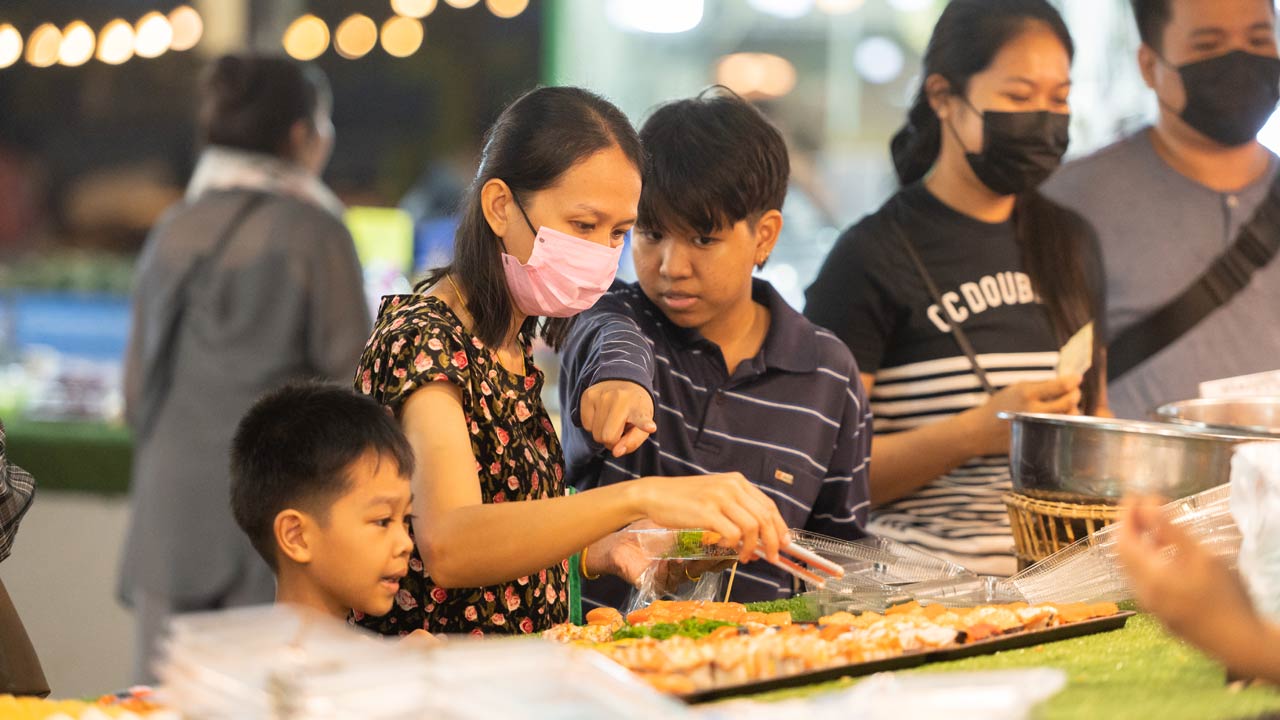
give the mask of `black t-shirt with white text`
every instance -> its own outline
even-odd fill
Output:
[[[875,376],[870,398],[876,435],[909,430],[949,417],[984,403],[987,397],[969,361],[950,332],[950,322],[958,323],[965,331],[992,386],[998,389],[1015,383],[1040,381],[1054,378],[1060,343],[1024,269],[1012,221],[989,224],[953,210],[918,183],[901,190],[877,210],[841,235],[808,293],[805,316],[834,332],[850,347],[861,371]],[[1001,496],[1010,489],[1007,456],[975,457],[911,495],[873,510],[870,532],[909,543],[982,573],[1009,574],[1015,570],[1007,514]],[[942,304],[936,304],[889,220],[894,219],[920,255],[941,294]]]

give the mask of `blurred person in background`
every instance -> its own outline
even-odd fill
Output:
[[[926,51],[923,84],[903,130],[892,141],[892,156],[902,187],[883,207],[843,233],[807,295],[806,315],[844,340],[853,352],[869,395],[874,421],[870,489],[872,505],[870,532],[915,546],[983,574],[1008,575],[1016,570],[1008,515],[1001,497],[1011,489],[1008,458],[1010,429],[998,412],[1105,413],[1101,349],[1093,345],[1093,370],[1087,375],[1058,376],[1059,348],[1081,328],[1100,315],[1102,275],[1091,230],[1079,216],[1041,197],[1035,189],[1058,165],[1067,148],[1073,43],[1061,15],[1046,0],[953,0],[942,13]]]
[[[319,70],[274,57],[244,55],[219,58],[202,77],[198,125],[203,149],[182,203],[168,212],[150,234],[139,261],[125,368],[126,418],[135,435],[130,525],[119,586],[121,600],[135,609],[137,621],[136,676],[139,683],[152,680],[150,664],[168,617],[175,613],[270,602],[274,595],[273,576],[235,524],[229,506],[228,448],[237,422],[260,395],[295,378],[347,380],[356,365],[371,322],[353,240],[341,220],[343,206],[319,179],[334,143],[329,85]]]
[[[49,688],[38,659],[15,607],[2,582],[0,582],[0,694],[47,696]],[[3,421],[0,419],[0,563],[10,556],[18,527],[31,505],[35,492],[35,482],[31,475],[9,462],[6,450],[6,439]]]
[[[18,526],[31,505],[35,491],[35,484],[31,475],[7,460],[5,432],[2,420],[0,422],[0,562],[4,561],[11,553]]]
[[[1280,304],[1280,262],[1273,261],[1280,246],[1280,186],[1274,185],[1280,160],[1256,139],[1280,99],[1280,54],[1277,49],[1275,8],[1271,0],[1132,0],[1142,44],[1137,56],[1143,79],[1155,94],[1160,110],[1155,124],[1064,167],[1043,186],[1046,195],[1083,215],[1096,230],[1106,273],[1109,387],[1112,409],[1121,417],[1140,419],[1163,404],[1198,397],[1200,382],[1280,369],[1280,332],[1275,330],[1275,313]]]
[[[31,249],[34,240],[33,235],[39,219],[44,186],[44,174],[38,162],[20,147],[0,140],[0,196],[5,199],[0,205],[0,258],[10,260]]]

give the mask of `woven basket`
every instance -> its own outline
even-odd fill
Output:
[[[1019,570],[1039,561],[1115,521],[1120,513],[1120,508],[1113,504],[1089,504],[1062,502],[1039,499],[1015,493],[1008,493],[1003,496],[1009,515]]]

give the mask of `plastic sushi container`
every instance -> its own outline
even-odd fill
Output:
[[[827,589],[832,590],[843,588],[864,589],[870,586],[893,586],[972,575],[963,567],[887,538],[868,537],[853,541],[845,541],[801,530],[791,530],[792,542],[842,566],[845,571],[845,578],[827,580]]]

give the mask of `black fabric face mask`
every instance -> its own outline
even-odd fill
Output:
[[[966,152],[966,159],[979,180],[994,192],[1003,195],[1015,195],[1034,189],[1046,180],[1060,165],[1069,143],[1070,114],[1043,111],[1015,112],[983,111],[984,139],[983,149],[980,153]]]
[[[1237,50],[1215,57],[1175,67],[1160,59],[1178,71],[1185,89],[1186,105],[1178,116],[1191,127],[1219,144],[1229,147],[1237,147],[1253,140],[1274,111],[1280,99],[1280,58],[1259,55]]]

